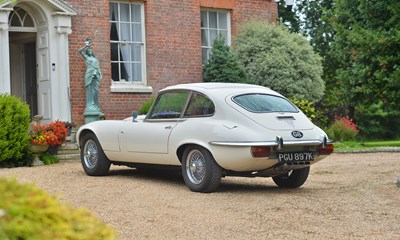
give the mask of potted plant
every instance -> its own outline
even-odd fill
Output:
[[[30,132],[29,131],[30,140],[30,144],[29,149],[32,153],[34,157],[32,165],[35,166],[39,165],[43,165],[39,158],[39,155],[47,150],[49,146],[48,142],[57,137],[52,132],[48,132],[45,127],[46,126],[38,125],[34,125],[36,126],[32,126],[32,128]]]
[[[65,123],[58,120],[55,121],[50,123],[46,125],[44,125],[45,130],[54,134],[55,137],[48,138],[47,142],[50,146],[48,150],[50,154],[56,155],[58,150],[58,147],[63,144],[66,140],[68,130]]]
[[[72,129],[76,126],[73,122],[66,121],[65,124],[68,131],[67,134],[67,136],[70,136],[71,134]]]

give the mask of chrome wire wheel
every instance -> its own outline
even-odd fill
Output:
[[[194,184],[201,184],[203,181],[206,175],[206,161],[203,155],[199,150],[195,149],[194,149],[187,155],[186,164],[186,169],[187,175],[190,181]]]
[[[208,150],[200,146],[195,145],[187,146],[183,153],[182,158],[182,173],[185,183],[191,191],[197,192],[201,192],[206,193],[211,192],[217,189],[221,181],[222,173],[222,168],[217,164],[212,155]]]
[[[84,146],[84,157],[83,155],[85,166],[89,169],[94,169],[98,163],[98,148],[96,142],[93,140],[91,139],[87,141],[86,142]]]

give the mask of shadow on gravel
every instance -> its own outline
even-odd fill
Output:
[[[109,174],[107,175],[117,177],[130,178],[132,177],[138,179],[155,181],[175,183],[184,184],[184,181],[180,171],[167,171],[155,170],[141,169],[139,170],[137,169],[128,168],[126,169],[110,170]]]
[[[283,194],[298,193],[302,194],[311,192],[314,190],[309,189],[305,186],[300,188],[294,189],[286,189],[278,187],[272,183],[266,181],[265,184],[257,184],[251,183],[247,184],[247,182],[242,180],[247,178],[227,177],[223,178],[219,187],[214,193],[252,193],[256,192],[271,193],[281,193]],[[184,186],[186,187],[181,173],[179,170],[175,171],[152,170],[146,169],[140,169],[128,168],[126,169],[110,170],[109,174],[108,176],[112,177],[129,179],[134,180],[141,180],[145,181],[158,182],[162,184],[171,184],[179,186]],[[234,182],[238,180],[242,182]]]
[[[242,183],[226,182],[223,181],[217,191],[220,192],[224,193],[229,192],[233,193],[236,192],[238,193],[243,192],[254,193],[258,192],[269,193],[283,193],[281,194],[299,193],[303,194],[306,193],[311,192],[311,189],[307,189],[307,187],[303,187],[295,189],[290,189],[280,188],[275,185],[271,183],[266,182],[264,186],[264,184],[248,184],[241,182]]]

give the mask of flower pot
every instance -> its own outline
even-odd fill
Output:
[[[61,146],[59,145],[57,145],[53,146],[51,144],[47,150],[48,153],[52,155],[57,155],[59,147]]]
[[[29,146],[29,150],[33,153],[40,153],[44,152],[48,149],[49,145],[45,144],[46,145],[36,144],[32,144]]]
[[[41,161],[39,157],[41,153],[45,152],[48,148],[49,147],[46,143],[46,145],[36,144],[32,144],[29,146],[29,150],[33,153],[34,158],[32,163],[31,166],[37,166],[44,165],[42,161]]]

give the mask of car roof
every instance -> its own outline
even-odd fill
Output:
[[[196,83],[180,84],[167,87],[161,90],[161,92],[165,91],[174,90],[189,90],[196,91],[204,93],[224,93],[224,95],[255,92],[256,93],[264,93],[276,95],[280,95],[280,94],[266,87],[261,86],[257,85],[238,83],[225,83],[215,82],[209,83]]]

